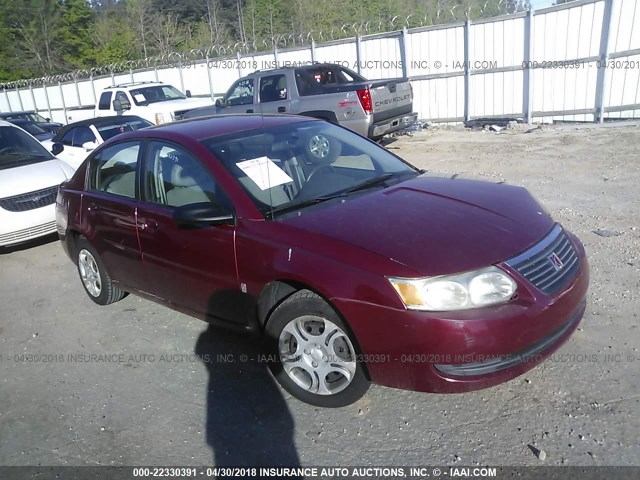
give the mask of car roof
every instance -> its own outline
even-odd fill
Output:
[[[138,87],[143,86],[151,86],[166,85],[162,82],[156,81],[141,81],[137,82],[132,82],[113,85],[108,86],[104,88],[104,90],[117,89],[125,89]]]
[[[99,126],[106,124],[128,122],[126,121],[146,120],[136,115],[118,115],[116,116],[110,116],[100,117],[85,119],[65,125],[63,128],[67,130],[71,128],[82,126],[88,126],[92,125]]]
[[[256,75],[261,75],[266,73],[270,73],[282,71],[295,70],[308,70],[320,68],[344,68],[348,70],[350,69],[346,67],[335,63],[315,62],[301,62],[299,65],[293,62],[289,65],[283,65],[283,66],[271,69],[258,70],[246,76],[249,77]]]
[[[189,119],[146,128],[136,132],[140,135],[155,137],[160,132],[191,138],[199,141],[213,137],[265,127],[306,122],[317,120],[310,117],[293,115],[271,114],[231,114],[229,115],[219,115]]]
[[[28,111],[20,111],[4,112],[0,113],[0,118],[4,118],[10,116],[16,115],[33,114],[38,113],[34,110],[30,110]]]
[[[0,126],[7,126],[17,128],[17,126],[11,122],[9,122],[5,120],[0,119]]]

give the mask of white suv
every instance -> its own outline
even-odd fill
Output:
[[[103,91],[95,108],[95,116],[99,117],[115,115],[137,115],[155,124],[160,124],[180,119],[185,111],[199,107],[213,105],[211,98],[192,98],[189,89],[185,95],[171,85],[160,82],[136,82],[107,87]]]

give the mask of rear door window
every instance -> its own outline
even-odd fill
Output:
[[[127,142],[111,146],[102,150],[90,160],[89,167],[89,189],[113,194],[129,198],[136,198],[137,173],[136,174],[141,142],[135,141],[133,142]]]

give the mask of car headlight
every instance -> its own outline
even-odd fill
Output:
[[[469,309],[504,303],[510,300],[516,292],[516,282],[505,272],[496,267],[492,266],[484,269],[459,274],[413,279],[390,277],[388,279],[408,309],[432,311],[445,311]]]
[[[156,113],[155,116],[155,121],[156,125],[160,125],[164,123],[170,122],[171,120],[168,115],[167,115],[163,113]]]

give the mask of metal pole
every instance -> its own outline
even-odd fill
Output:
[[[94,105],[98,103],[97,100],[97,96],[95,90],[95,88],[94,79],[92,75],[90,77],[90,81],[92,93],[93,97]]]
[[[405,25],[402,30],[402,34],[399,38],[400,55],[401,57],[403,77],[408,78],[408,68],[407,53],[406,48],[407,50],[408,31]]]
[[[77,99],[77,105],[78,107],[82,106],[82,102],[81,100],[79,88],[77,78],[74,78],[74,81]]]
[[[6,89],[3,89],[3,91],[5,95],[6,101],[10,112],[12,112],[13,111],[11,103],[9,98],[8,93]]]
[[[47,86],[44,82],[43,84],[44,94],[48,112],[48,118],[51,119],[52,119],[52,112],[51,108],[50,101],[47,89]]]
[[[131,83],[135,83],[134,74],[133,75],[133,71],[130,67],[129,74],[130,72],[130,79]]]
[[[357,34],[356,37],[356,57],[357,67],[356,69],[357,73],[361,74],[361,39],[359,34]]]
[[[64,100],[64,95],[61,83],[59,82],[58,81],[58,85],[60,92],[62,102],[64,118],[65,118],[65,123],[68,123],[67,113],[65,99]]]
[[[20,93],[17,86],[15,88],[16,94],[17,92],[18,99],[20,106],[20,110],[23,111],[24,111],[24,107]]]
[[[533,119],[532,104],[532,73],[531,64],[533,56],[533,9],[529,9],[524,20],[524,44],[523,67],[523,117],[526,123],[531,123]]]
[[[180,89],[183,93],[185,92],[183,74],[182,63],[181,59],[178,64],[178,68],[180,83]]]
[[[466,124],[470,119],[470,73],[469,48],[470,26],[471,22],[468,18],[465,22],[463,30],[464,44],[464,120]]]
[[[33,105],[36,112],[38,112],[38,109],[36,103],[32,85],[29,85],[29,88]]]
[[[612,14],[613,0],[605,0],[600,46],[598,71],[597,76],[595,104],[595,121],[602,124],[604,120],[604,92],[608,82],[608,69],[606,68],[609,57],[609,42]]]
[[[210,64],[210,60],[207,53],[206,58],[206,68],[207,72],[210,95],[212,102],[214,99],[214,94]]]
[[[316,61],[316,44],[314,39],[312,37],[311,46],[311,57],[312,63],[315,63]]]

